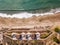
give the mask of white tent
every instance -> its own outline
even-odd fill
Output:
[[[26,35],[23,31],[21,34],[22,38],[22,40],[26,40]]]
[[[14,31],[11,35],[13,40],[17,40],[16,35],[18,33],[14,33]]]
[[[40,33],[38,31],[36,34],[35,32],[37,40],[41,39],[40,38]]]
[[[32,40],[31,35],[33,34],[29,32],[27,33],[26,33],[28,40]]]

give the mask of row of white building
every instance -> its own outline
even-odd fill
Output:
[[[13,39],[14,40],[18,39],[21,40],[40,40],[40,34],[41,33],[37,32],[33,34],[29,32],[27,33],[21,32],[23,33],[18,34],[16,33],[12,33],[11,35]],[[17,38],[17,37],[18,37],[19,38]]]

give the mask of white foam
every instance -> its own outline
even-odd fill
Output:
[[[2,17],[6,17],[15,18],[13,17],[18,18],[26,18],[30,17],[34,15],[37,16],[41,15],[41,16],[50,14],[54,14],[54,11],[56,13],[60,12],[60,8],[56,9],[51,9],[51,11],[50,12],[42,13],[36,13],[34,14],[26,12],[19,13],[11,15],[2,13],[0,13],[1,18]]]

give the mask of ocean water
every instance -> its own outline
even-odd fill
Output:
[[[48,9],[60,7],[60,0],[0,0],[0,10],[29,10],[42,9]]]

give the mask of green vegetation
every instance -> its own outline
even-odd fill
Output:
[[[52,32],[51,33],[48,29],[46,32],[41,34],[40,37],[42,39],[47,38]]]
[[[0,10],[27,10],[32,9],[30,10],[35,9],[45,9],[45,8],[49,9],[53,8],[60,7],[60,0],[0,0]]]
[[[53,30],[56,30],[54,31],[60,33],[60,29],[57,27]]]
[[[44,45],[45,44],[41,41],[35,40],[33,40],[31,41],[33,45],[38,45],[36,44],[40,45]]]
[[[57,39],[57,37],[54,37],[53,40],[54,41],[59,44],[60,44],[60,40]]]
[[[49,34],[45,33],[43,34],[41,34],[40,38],[44,39],[44,38],[48,37]]]
[[[47,34],[48,33],[51,31],[47,30]]]
[[[55,45],[57,44],[52,44]]]

